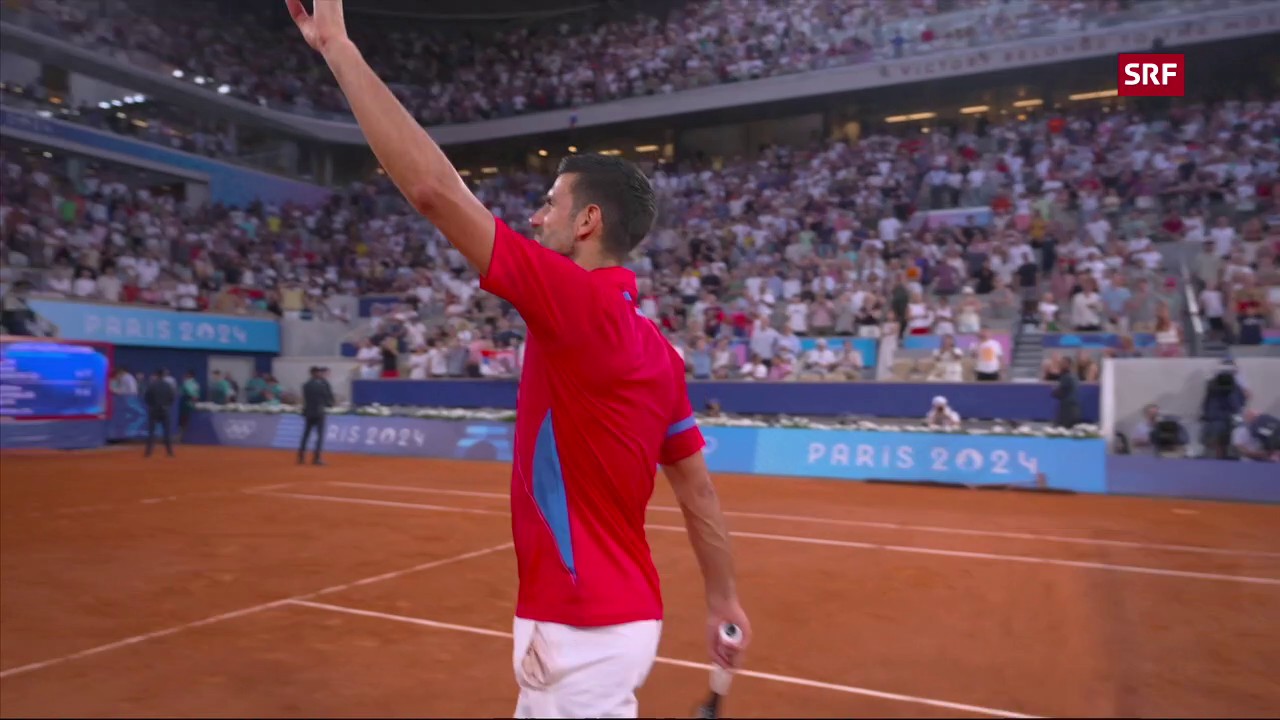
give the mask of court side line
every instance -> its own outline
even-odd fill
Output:
[[[66,515],[78,515],[110,510],[117,510],[138,505],[153,505],[190,499],[208,499],[237,496],[242,493],[261,493],[301,484],[307,481],[293,481],[233,490],[201,491],[165,496],[133,499],[115,502],[91,505],[73,506],[40,511],[19,512],[4,514],[2,518],[31,517],[50,517]]]
[[[838,540],[738,531],[731,531],[729,535],[736,537],[873,550],[879,550],[959,558],[993,560],[1112,571],[1193,579],[1200,579],[1265,585],[1280,586],[1280,579],[1238,575],[1186,571],[1130,565],[1068,560],[1035,556],[1015,555],[949,550],[945,549]],[[290,493],[268,492],[259,495],[270,497],[281,497],[376,505],[446,512],[494,514],[509,516],[509,513],[413,503]],[[645,525],[646,529],[656,530],[686,532],[686,527],[650,524]]]
[[[0,671],[0,679],[18,675],[90,656],[199,627],[263,611],[296,601],[336,592],[360,585],[401,576],[486,555],[513,547],[513,543],[509,542],[447,558],[430,561],[408,568],[365,578],[339,585],[330,586],[314,592],[284,598],[221,614],[160,630],[134,636],[74,653]]]
[[[362,498],[352,498],[304,493],[278,492],[258,492],[253,494],[264,496],[286,497],[335,502],[342,502],[377,506],[410,508],[473,514],[509,516],[509,512],[503,511],[463,508],[391,501]]]
[[[1217,580],[1253,584],[1280,586],[1280,579],[1260,577],[1176,570],[1150,567],[1014,555],[1010,555],[906,546],[869,543],[736,531],[730,533],[732,536],[788,542],[865,549],[875,549],[899,552],[976,559],[986,559],[1104,570],[1196,579]],[[647,525],[651,529],[685,532],[684,527]]]
[[[1280,557],[1280,552],[1209,547],[1051,535],[1010,531],[998,531],[916,525],[887,522],[863,521],[816,517],[726,510],[724,516],[736,517],[894,530],[928,532],[933,533],[1102,546],[1255,557]],[[463,496],[506,499],[507,494],[366,483],[335,481],[326,481],[325,484],[345,487],[381,489]],[[682,512],[678,507],[662,506],[649,506],[650,510],[666,512]]]
[[[951,710],[998,717],[1019,718],[1036,718],[1040,716],[1028,715],[997,709],[874,690],[853,686],[835,684],[795,677],[745,670],[738,670],[735,675],[782,683],[816,688],[881,699],[927,705]],[[501,638],[511,638],[512,634],[508,632],[435,621],[414,617],[308,601],[290,601],[288,604],[427,627]],[[656,657],[657,663],[708,671],[712,670],[712,665],[684,660],[662,657]]]

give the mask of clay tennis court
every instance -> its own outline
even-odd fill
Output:
[[[5,716],[511,716],[516,699],[509,638],[516,580],[505,494],[509,465],[334,455],[328,467],[295,466],[290,453],[181,446],[179,458],[143,460],[136,449],[0,455],[0,712]],[[723,475],[716,477],[735,537],[743,599],[757,630],[746,673],[737,678],[724,712],[741,716],[1275,716],[1280,699],[1280,509],[1274,506],[973,491]],[[642,715],[690,717],[706,691],[701,581],[669,491],[659,479],[649,529],[668,611],[660,659],[640,697]]]

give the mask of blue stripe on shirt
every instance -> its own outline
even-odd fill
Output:
[[[671,437],[692,428],[696,426],[696,418],[692,413],[690,416],[669,426],[665,437]]]

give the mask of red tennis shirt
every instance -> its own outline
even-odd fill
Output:
[[[516,617],[576,626],[600,626],[663,618],[660,585],[644,530],[647,503],[652,495],[657,466],[681,461],[705,446],[687,395],[684,363],[656,326],[639,312],[634,273],[620,266],[590,271],[512,230],[497,218],[491,266],[480,287],[512,303],[530,329],[518,392],[511,493],[512,529],[520,576]]]

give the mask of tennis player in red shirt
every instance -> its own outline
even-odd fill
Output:
[[[470,191],[441,150],[376,75],[346,35],[341,0],[314,0],[313,14],[298,0],[285,1],[305,40],[325,57],[376,157],[412,205],[429,219],[482,275],[482,287],[514,304],[530,329],[519,392],[511,495],[512,525],[519,570],[513,663],[520,690],[518,717],[636,717],[635,690],[642,685],[656,657],[663,613],[659,583],[643,526],[657,466],[661,465],[683,510],[690,540],[704,576],[707,605],[707,636],[713,661],[724,667],[736,667],[750,638],[750,624],[737,599],[732,555],[718,499],[702,453],[704,443],[688,400],[683,362],[655,325],[639,312],[635,277],[621,263],[649,232],[656,213],[653,187],[635,166],[619,158],[590,155],[568,157],[532,222],[539,243],[526,239],[495,218]],[[725,643],[717,630],[728,621],[742,630],[739,642]]]

